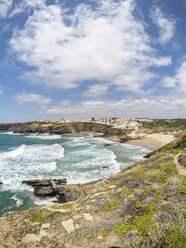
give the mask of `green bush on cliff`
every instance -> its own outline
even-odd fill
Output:
[[[140,122],[143,126],[145,128],[150,129],[154,132],[165,132],[170,131],[168,132],[178,131],[186,129],[186,119],[177,119],[173,120],[157,119],[158,120],[154,120],[151,122]]]

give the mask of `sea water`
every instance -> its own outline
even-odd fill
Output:
[[[0,181],[4,183],[0,187],[0,216],[6,215],[11,211],[19,211],[40,205],[46,205],[56,200],[55,198],[51,198],[43,200],[34,197],[32,188],[22,184],[22,180],[49,178],[66,178],[68,184],[86,183],[107,177],[118,172],[122,169],[132,164],[133,162],[141,160],[145,154],[149,153],[150,151],[144,148],[120,143],[107,140],[103,138],[92,137],[90,134],[86,136],[79,134],[52,135],[48,134],[15,134],[12,132],[0,132]]]

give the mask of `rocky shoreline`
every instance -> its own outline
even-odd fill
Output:
[[[132,140],[136,140],[136,137],[131,137],[130,133],[134,130],[119,129],[113,128],[111,125],[95,123],[84,123],[84,122],[57,124],[53,124],[37,122],[27,122],[25,123],[18,123],[0,124],[0,130],[5,131],[12,131],[15,133],[47,133],[54,134],[77,133],[81,133],[85,135],[91,134],[95,137],[104,137],[119,141],[121,143]],[[86,195],[85,191],[82,191],[80,185],[76,185],[68,184],[66,179],[38,179],[34,180],[25,180],[21,183],[27,185],[33,188],[34,190],[33,192],[35,196],[43,199],[45,198],[56,197],[56,201],[59,203],[63,203],[76,200],[80,197],[84,197]],[[146,154],[146,158],[152,156],[150,155],[155,153]],[[113,144],[107,143],[109,144],[104,144],[104,146],[110,146]],[[102,169],[107,169],[109,166],[103,166]],[[0,180],[0,185],[4,184]],[[138,136],[137,139],[141,139]]]
[[[98,123],[90,122],[83,122],[61,123],[55,123],[33,122],[26,122],[24,123],[10,123],[0,124],[0,130],[5,131],[12,131],[15,133],[44,133],[57,134],[78,133],[91,133],[93,136],[98,137],[114,137],[118,139],[118,141],[122,142],[126,142],[127,140],[131,140],[131,137],[128,135],[134,130],[130,129],[127,129],[115,128],[111,125]]]
[[[184,166],[186,153],[186,132],[176,140],[159,151],[155,152],[147,159],[139,162],[114,175],[109,178],[83,185],[67,185],[65,181],[57,181],[53,182],[49,180],[26,182],[29,186],[52,186],[56,189],[65,187],[65,193],[74,192],[75,200],[61,204],[57,203],[48,206],[31,209],[21,212],[12,212],[6,217],[0,219],[0,248],[10,247],[13,248],[31,248],[35,247],[44,248],[52,248],[56,247],[67,248],[108,248],[115,247],[119,248],[128,247],[143,247],[147,248],[166,247],[184,247],[185,239],[184,232],[185,228],[184,217],[185,179],[184,175],[180,173],[179,167],[185,170]]]

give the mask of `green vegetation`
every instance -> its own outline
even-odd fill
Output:
[[[135,218],[129,220],[122,224],[122,223],[115,224],[113,228],[113,230],[117,232],[123,239],[125,239],[128,233],[132,231],[137,231],[138,236],[138,240],[141,244],[141,242],[146,242],[148,234],[148,231],[152,223],[152,218],[154,214],[154,210],[155,206],[151,204],[149,204],[144,208],[142,212],[146,212],[145,213],[135,217]],[[139,208],[138,204],[137,205]]]
[[[54,214],[53,218],[56,219],[57,219],[64,216],[64,213],[57,213],[55,214]]]
[[[151,122],[140,122],[143,126],[145,128],[152,130],[152,132],[169,132],[178,131],[186,129],[186,119],[182,119],[168,120],[163,119],[159,120],[154,120]]]
[[[64,205],[64,208],[67,209],[71,209],[72,207],[72,203],[68,203]]]
[[[186,148],[183,150],[182,150],[180,154],[178,159],[180,164],[185,167],[186,167]]]
[[[47,210],[45,209],[40,209],[40,210],[32,212],[31,211],[31,216],[28,217],[29,221],[32,222],[42,222],[46,219],[47,219],[49,215]]]
[[[120,200],[116,199],[113,201],[109,202],[104,205],[104,211],[106,212],[110,212],[114,210],[118,205],[119,201]]]

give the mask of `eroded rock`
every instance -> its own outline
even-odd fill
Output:
[[[55,196],[56,194],[56,193],[52,186],[35,186],[34,189],[34,194],[37,196]]]
[[[39,242],[40,240],[40,238],[34,234],[28,234],[23,238],[22,242],[23,240],[23,243],[27,244],[33,242]]]
[[[54,196],[57,194],[55,189],[53,188],[57,185],[64,185],[68,182],[67,181],[66,179],[43,179],[39,180],[40,179],[36,180],[26,180],[22,181],[22,184],[25,184],[34,188],[34,194],[37,196],[43,197]]]
[[[62,224],[66,231],[69,233],[73,232],[75,229],[74,223],[73,219],[69,219],[65,221],[62,221]]]

